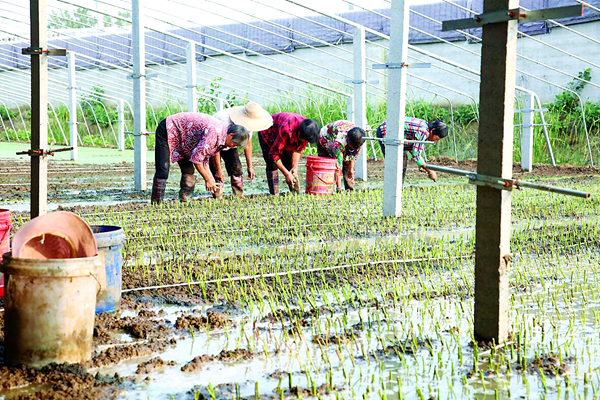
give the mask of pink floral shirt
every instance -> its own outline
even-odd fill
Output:
[[[167,117],[167,134],[169,147],[171,155],[171,162],[176,162],[183,159],[188,159],[195,164],[208,164],[209,159],[225,147],[225,142],[227,134],[228,126],[222,122],[211,116],[206,114],[189,112],[183,112]]]

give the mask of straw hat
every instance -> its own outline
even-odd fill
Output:
[[[249,131],[262,131],[272,126],[273,122],[271,115],[256,102],[250,102],[244,106],[235,106],[231,108],[230,117],[233,123],[244,126]]]
[[[12,245],[14,257],[21,258],[48,259],[93,257],[98,254],[97,243],[90,227],[85,221],[75,214],[64,211],[59,211],[46,214],[35,218],[23,225],[15,234]]]

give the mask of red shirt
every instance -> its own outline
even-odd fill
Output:
[[[285,112],[272,115],[273,121],[273,125],[268,129],[257,133],[270,148],[269,154],[274,163],[280,160],[282,154],[302,153],[307,146],[308,142],[300,139],[298,133],[298,128],[301,122],[307,119],[299,114]]]

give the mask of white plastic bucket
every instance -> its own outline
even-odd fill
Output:
[[[55,362],[79,363],[89,360],[91,356],[96,300],[100,285],[94,274],[102,267],[99,256],[64,259],[35,259],[13,258],[11,253],[7,253],[0,267],[5,276],[5,363],[11,366],[22,364],[30,366],[40,366]]]

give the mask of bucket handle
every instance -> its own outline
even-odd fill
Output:
[[[90,276],[96,281],[98,289],[97,290],[96,296],[98,296],[100,293],[102,289],[101,283],[100,283],[98,279],[95,275],[94,273],[90,272]]]
[[[313,176],[320,180],[323,183],[327,185],[331,184],[330,183],[323,180],[319,175],[314,173],[315,171],[312,166],[313,165],[307,165],[307,167],[311,169],[313,172]],[[337,165],[336,167],[336,174],[337,172]]]

